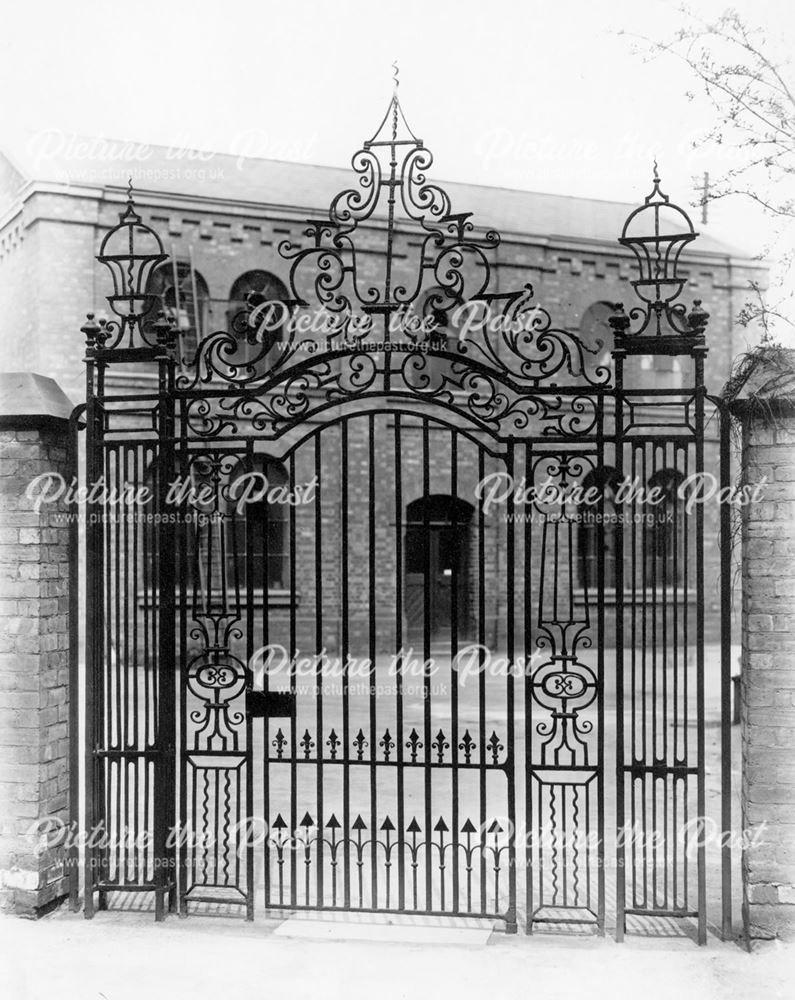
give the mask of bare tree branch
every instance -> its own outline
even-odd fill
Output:
[[[712,187],[698,200],[701,205],[729,198],[743,198],[756,204],[771,219],[771,241],[767,249],[786,243],[795,215],[795,89],[790,62],[776,56],[775,46],[762,30],[747,23],[732,9],[709,21],[685,5],[677,9],[684,22],[671,39],[663,40],[630,34],[644,60],[673,57],[687,66],[713,108],[715,116],[693,148],[714,144],[730,152],[738,161],[726,168],[721,176],[712,176]],[[795,328],[790,316],[795,315],[791,296],[771,306],[757,283],[751,285],[752,297],[743,305],[738,320],[745,325],[760,325],[764,341],[771,342],[771,324],[779,323]],[[784,269],[795,264],[795,249],[778,252],[778,265]]]

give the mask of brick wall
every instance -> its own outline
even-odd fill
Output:
[[[742,700],[741,709],[743,782],[742,786],[743,828],[747,844],[743,853],[743,912],[746,934],[750,941],[777,937],[795,939],[795,574],[795,410],[779,410],[774,419],[742,407],[743,425],[743,481],[756,482],[766,476],[763,501],[747,507],[743,521],[742,548]]]
[[[37,514],[24,494],[27,483],[35,476],[51,469],[70,479],[67,464],[67,424],[62,420],[39,427],[16,429],[4,418],[0,431],[0,909],[34,916],[67,893],[67,878],[62,848],[38,849],[37,839],[29,834],[36,821],[52,817],[68,822],[69,773],[68,768],[69,659],[68,528],[58,520],[64,508],[50,504]]]

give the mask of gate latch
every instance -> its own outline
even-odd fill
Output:
[[[249,715],[253,717],[293,717],[295,712],[296,695],[290,692],[277,691],[273,692],[249,691],[247,695],[247,710]]]

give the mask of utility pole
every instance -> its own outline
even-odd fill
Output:
[[[706,226],[708,219],[708,208],[709,186],[709,173],[705,171],[703,177],[703,183],[701,203],[701,224]]]

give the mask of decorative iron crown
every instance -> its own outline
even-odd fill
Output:
[[[679,263],[682,252],[698,235],[687,213],[662,192],[660,176],[655,160],[652,190],[642,205],[631,212],[626,221],[618,242],[631,250],[638,264],[638,277],[630,283],[644,305],[632,308],[627,316],[621,303],[609,321],[617,340],[627,346],[627,338],[634,338],[647,333],[651,335],[634,345],[634,349],[654,352],[658,350],[686,353],[692,348],[695,338],[703,338],[709,315],[702,309],[700,300],[695,300],[694,307],[687,316],[685,304],[675,302],[685,288],[687,278],[680,272]]]

